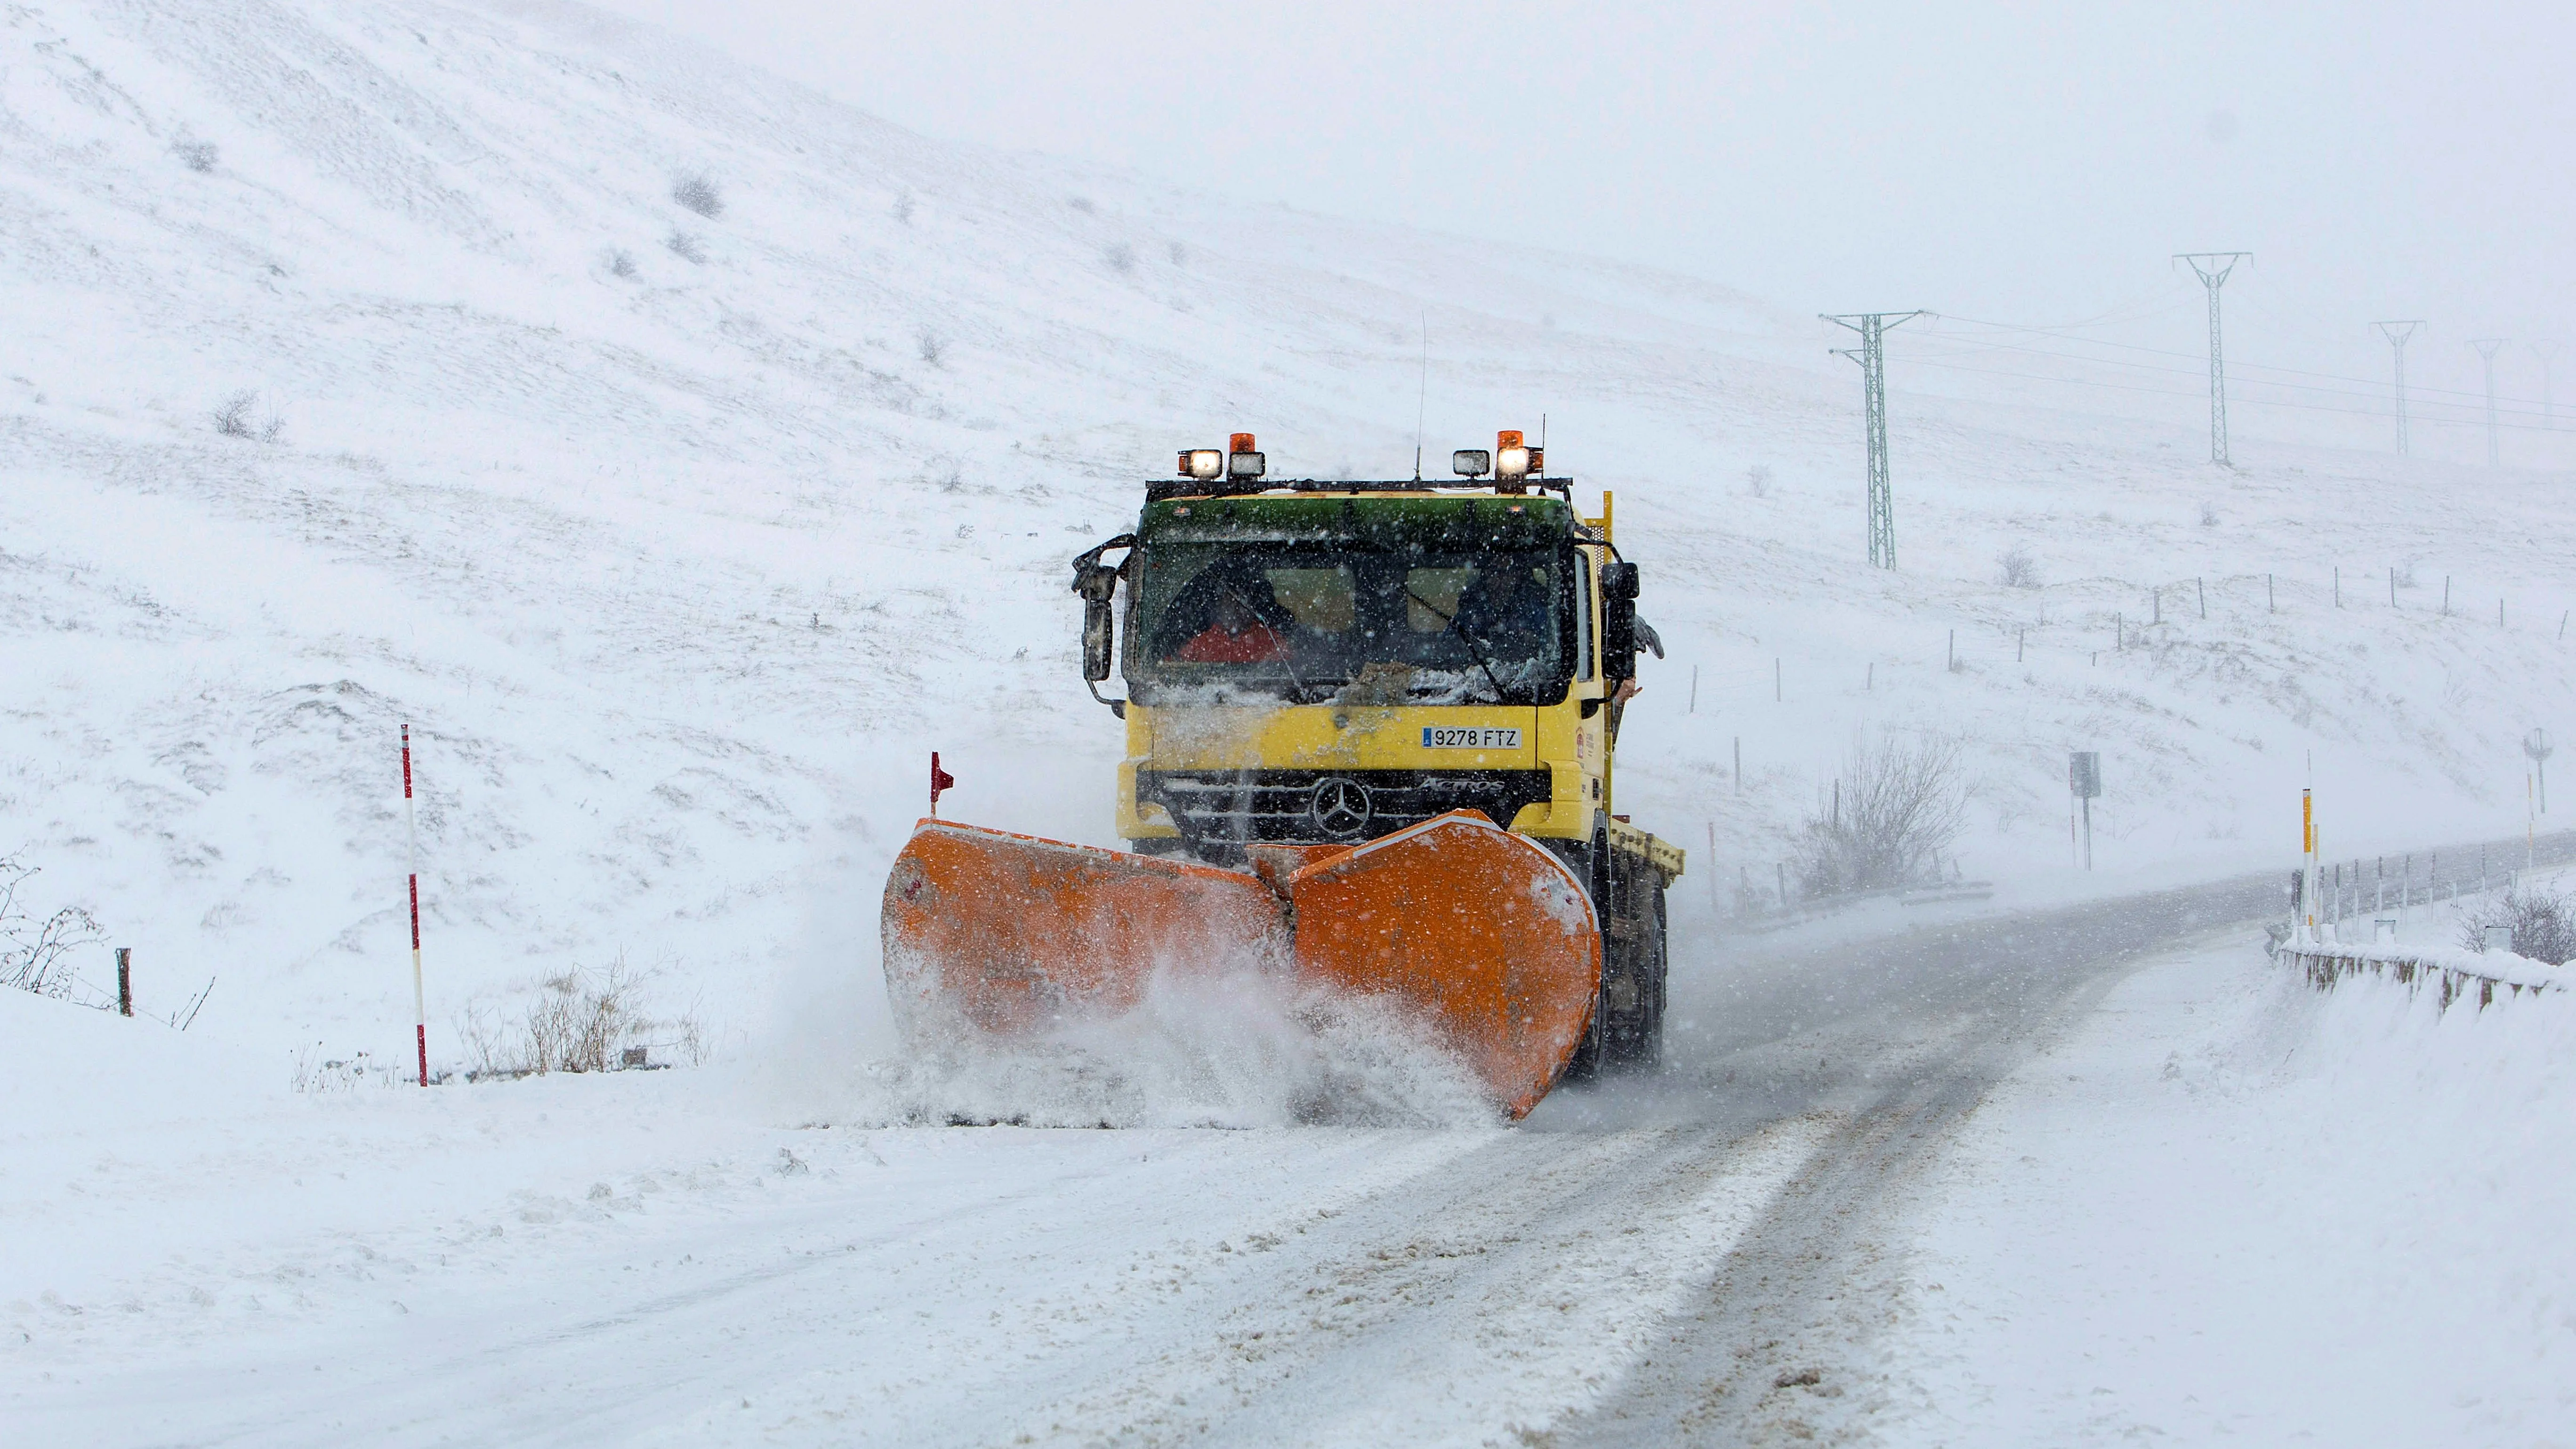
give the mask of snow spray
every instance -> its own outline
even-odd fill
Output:
[[[417,864],[417,848],[409,726],[407,720],[401,727],[401,755],[406,824],[411,961],[415,995],[416,1046],[418,1054],[419,1085],[426,1087],[429,1083],[426,1053],[425,998],[423,984]]]

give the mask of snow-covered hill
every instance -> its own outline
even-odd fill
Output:
[[[1646,613],[1673,648],[1630,717],[1621,806],[1694,850],[1677,915],[1682,970],[1716,969],[1710,883],[1763,878],[1859,731],[1936,728],[1971,738],[1982,789],[1964,862],[2022,892],[2066,891],[2065,751],[2104,751],[2101,862],[2121,877],[2198,875],[2283,858],[2310,751],[2334,851],[2505,829],[2521,815],[2519,735],[2570,717],[2566,482],[2239,439],[2237,472],[2212,470],[2193,424],[2048,412],[2009,400],[1898,398],[1900,572],[1862,567],[1858,389],[1826,326],[1694,279],[1551,253],[1368,227],[930,141],[684,45],[566,5],[106,0],[0,12],[0,607],[10,685],[0,708],[0,845],[45,868],[22,904],[85,904],[135,956],[147,1010],[220,979],[199,1029],[399,1057],[409,1038],[396,732],[416,728],[433,1023],[567,967],[623,958],[721,1030],[755,1025],[785,981],[868,975],[867,899],[918,808],[927,751],[942,749],[969,819],[1104,841],[1117,730],[1077,681],[1068,555],[1115,531],[1176,448],[1251,429],[1284,473],[1379,477],[1409,469],[1426,330],[1431,455],[1547,418],[1552,466],[1618,492],[1620,540],[1647,569]],[[1996,558],[2029,552],[2047,587],[2002,587]],[[241,437],[213,416],[246,391]]]

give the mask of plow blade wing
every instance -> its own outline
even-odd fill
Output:
[[[882,915],[885,970],[891,998],[908,1031],[943,1012],[994,1035],[1025,1035],[1071,1020],[1114,1017],[1134,1008],[1154,970],[1256,961],[1286,945],[1283,905],[1269,887],[1250,875],[935,820],[922,820],[889,875]]]
[[[1601,977],[1601,939],[1589,896],[1566,867],[1543,849],[1494,825],[1479,813],[1461,810],[1304,865],[1287,878],[1295,918],[1294,951],[1299,974],[1352,994],[1390,997],[1436,1032],[1516,1120],[1527,1114],[1557,1081],[1589,1024]]]
[[[960,1020],[993,1036],[1024,1036],[1077,1020],[1115,1017],[1137,1006],[1154,972],[1249,965],[1295,972],[1300,981],[1391,1004],[1454,1054],[1516,1120],[1554,1086],[1588,1026],[1601,979],[1602,947],[1593,907],[1575,876],[1551,854],[1470,811],[1453,812],[1352,849],[1303,849],[1295,869],[1244,873],[924,819],[889,874],[882,916],[888,989],[908,1034],[935,1020]]]

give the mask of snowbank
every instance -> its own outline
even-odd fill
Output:
[[[2440,1010],[2432,995],[2361,977],[2322,995],[2251,946],[2225,945],[2172,956],[2140,970],[2071,1039],[2018,1074],[1977,1112],[1916,1224],[1921,1235],[1901,1323],[1887,1347],[1893,1397],[1878,1413],[1893,1444],[2181,1442],[2550,1443],[2576,1418],[2576,1236],[2560,1230],[2576,1213],[2576,1001],[2556,992],[2487,1012]]]

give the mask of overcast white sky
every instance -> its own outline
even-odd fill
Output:
[[[1914,308],[2018,322],[2063,322],[2169,294],[2185,309],[2145,324],[2166,340],[2193,336],[2196,287],[2166,260],[2177,249],[2252,249],[2255,269],[2229,284],[2231,356],[2385,370],[2372,318],[2427,317],[2433,329],[2409,356],[2425,382],[2475,385],[2470,336],[2576,337],[2576,89],[2568,84],[2576,33],[2568,4],[1707,5],[1586,3],[1205,5],[1151,0],[1039,5],[967,0],[592,0],[617,12],[692,34],[925,134],[1098,161],[1253,199],[1634,259],[1709,276],[1800,312]],[[2537,396],[2537,367],[2518,340],[2502,361],[2508,391]],[[2576,355],[2556,390],[2576,396]]]

